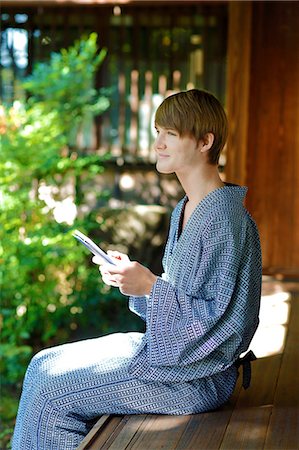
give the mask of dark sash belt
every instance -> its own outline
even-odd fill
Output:
[[[250,386],[251,376],[251,361],[253,361],[257,359],[253,352],[254,351],[249,350],[243,357],[239,357],[236,361],[235,364],[238,369],[239,369],[241,365],[243,368],[243,377],[242,386],[246,389]]]

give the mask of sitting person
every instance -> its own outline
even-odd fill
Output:
[[[176,415],[206,412],[222,406],[230,397],[236,384],[240,354],[246,351],[258,325],[261,284],[261,255],[259,237],[255,223],[243,205],[247,188],[224,183],[219,176],[218,167],[219,156],[227,138],[227,118],[219,101],[210,93],[195,89],[171,95],[163,101],[156,112],[155,121],[157,135],[154,145],[157,158],[157,171],[163,174],[175,173],[186,194],[173,211],[163,262],[164,273],[159,277],[139,263],[118,252],[108,252],[117,264],[111,265],[97,259],[104,283],[118,287],[123,294],[129,296],[129,308],[146,322],[145,333],[118,333],[43,350],[32,359],[25,377],[12,446],[13,450],[71,450],[76,448],[101,414],[169,414]]]

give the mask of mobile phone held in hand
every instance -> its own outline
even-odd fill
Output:
[[[103,259],[106,263],[110,264],[115,265],[115,264],[108,254],[106,253],[99,247],[88,237],[81,232],[77,230],[75,230],[73,234],[74,237],[86,247],[88,248],[90,252],[94,254],[96,256],[98,256]]]

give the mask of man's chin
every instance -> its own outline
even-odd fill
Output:
[[[156,165],[156,169],[159,173],[164,174],[173,174],[174,172],[174,171],[163,167],[157,163]]]

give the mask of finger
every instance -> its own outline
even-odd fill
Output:
[[[107,253],[110,256],[115,259],[119,261],[126,262],[130,261],[129,256],[125,254],[117,251],[112,250],[108,250]]]
[[[93,256],[92,261],[94,264],[101,265],[105,264],[105,260],[99,256]]]
[[[102,276],[102,279],[105,284],[113,287],[118,287],[118,285],[117,281],[108,276]]]
[[[101,268],[107,273],[111,276],[118,275],[122,275],[123,273],[123,265],[120,263],[116,265],[110,265],[100,266],[99,270],[101,270]]]
[[[109,272],[105,266],[99,266],[99,270],[101,274],[102,277],[109,277],[111,279],[116,280],[116,277]]]

